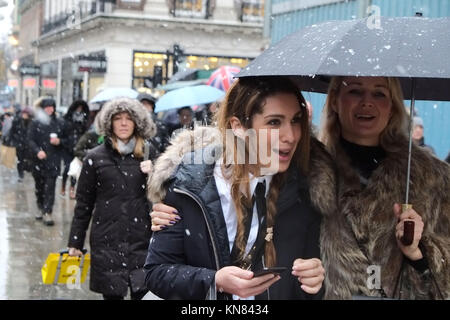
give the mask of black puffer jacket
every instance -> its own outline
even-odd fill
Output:
[[[183,164],[178,167],[173,179],[166,181],[170,186],[164,203],[176,208],[183,219],[170,227],[154,234],[150,244],[145,267],[147,271],[146,283],[152,292],[165,299],[205,299],[210,290],[214,291],[215,272],[221,268],[231,264],[229,243],[226,226],[213,173],[214,165],[202,164]],[[320,214],[313,210],[310,204],[306,180],[298,176],[297,171],[292,168],[289,178],[280,194],[277,204],[278,212],[274,228],[274,242],[277,253],[277,266],[286,266],[290,270],[296,258],[320,258],[319,244]],[[256,299],[304,299],[321,298],[322,292],[313,296],[303,292],[297,279],[286,270],[279,281]],[[217,299],[230,299],[231,295],[217,293]],[[255,264],[255,270],[262,268],[261,261]]]
[[[10,134],[12,145],[18,150],[29,151],[27,132],[32,120],[30,119],[23,119],[20,114],[16,117],[15,117],[12,123],[11,129],[9,134]]]
[[[105,143],[89,151],[83,163],[76,194],[77,201],[69,241],[68,247],[83,248],[87,229],[92,218],[90,238],[91,257],[90,290],[107,295],[113,295],[126,296],[129,283],[133,292],[145,292],[143,268],[151,235],[149,211],[150,207],[146,195],[146,176],[140,170],[140,161],[132,155],[122,156],[112,148],[110,140],[106,138]]]
[[[50,177],[51,176],[55,177],[59,175],[61,170],[61,165],[62,147],[61,143],[57,146],[50,144],[50,133],[56,133],[61,142],[64,139],[63,122],[53,114],[50,118],[50,122],[46,123],[38,119],[34,119],[30,125],[28,131],[28,141],[33,162],[32,169],[33,171],[38,172],[42,175]],[[42,160],[38,159],[37,153],[42,150],[47,154],[47,158]]]
[[[83,101],[75,101],[69,108],[69,109],[64,117],[64,131],[65,139],[62,141],[63,147],[70,155],[73,155],[75,146],[82,136],[88,129],[87,124],[88,117],[89,113],[89,109],[87,104]],[[74,119],[74,115],[78,106],[82,107],[82,118],[78,119]]]

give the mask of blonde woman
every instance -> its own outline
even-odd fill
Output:
[[[423,149],[413,145],[412,154],[409,199],[412,209],[401,212],[400,205],[405,199],[408,150],[407,121],[400,84],[396,78],[374,77],[336,77],[331,81],[323,114],[323,124],[321,138],[337,166],[338,181],[337,196],[339,209],[338,214],[324,218],[321,236],[322,255],[327,275],[325,282],[327,299],[349,299],[357,295],[410,299],[440,299],[449,297],[450,285],[450,167]],[[407,245],[402,243],[404,221],[415,222],[415,231],[412,244]]]
[[[150,222],[148,217],[149,203],[146,197],[146,176],[141,167],[144,159],[144,140],[153,136],[156,130],[155,126],[144,106],[135,99],[119,98],[105,104],[96,119],[96,124],[101,134],[105,135],[105,143],[89,151],[83,162],[77,190],[75,212],[72,223],[68,246],[70,255],[81,255],[88,227],[92,219],[90,238],[91,257],[90,290],[103,294],[104,299],[123,299],[127,294],[130,287],[131,299],[141,299],[147,291],[144,282],[144,264],[149,240],[151,236]]]

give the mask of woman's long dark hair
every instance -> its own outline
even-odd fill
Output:
[[[238,223],[236,237],[236,244],[242,258],[244,254],[246,243],[244,243],[244,212],[252,206],[249,182],[249,165],[240,164],[234,159],[227,159],[227,155],[238,155],[236,137],[234,143],[227,143],[226,130],[232,129],[230,121],[232,117],[237,117],[243,126],[247,129],[251,128],[252,118],[255,114],[262,113],[267,98],[276,94],[283,93],[295,95],[302,110],[301,125],[302,136],[292,160],[302,172],[306,173],[308,169],[310,147],[309,124],[305,100],[301,93],[292,81],[285,77],[248,77],[237,79],[229,90],[217,114],[217,122],[223,138],[223,146],[224,164],[222,170],[224,174],[231,182],[231,194],[236,210]],[[267,228],[274,227],[276,212],[276,202],[287,173],[279,173],[274,175],[271,183],[267,201]],[[270,266],[276,265],[276,253],[272,241],[268,241],[265,247],[265,265]],[[236,163],[227,168],[226,163]],[[248,145],[245,152],[248,153]]]

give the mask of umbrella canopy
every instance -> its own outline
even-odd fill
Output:
[[[183,69],[173,74],[169,81],[166,82],[169,84],[178,81],[186,80],[185,81],[191,80],[195,80],[197,77],[197,71],[200,69],[192,69],[186,68],[188,69]]]
[[[368,19],[341,21],[330,21],[307,27],[285,38],[256,58],[238,77],[253,76],[270,76],[277,75],[294,76],[293,80],[297,82],[300,90],[326,93],[330,76],[373,76],[396,77],[400,80],[405,98],[411,99],[410,122],[411,126],[415,100],[435,100],[450,101],[450,65],[449,61],[450,45],[450,18],[431,19],[418,17],[409,17],[389,18],[381,17],[379,27],[371,25]],[[405,203],[408,205],[412,138],[410,132]]]
[[[162,96],[156,103],[155,112],[158,112],[167,110],[174,109],[186,106],[191,106],[201,104],[205,104],[213,102],[219,100],[225,96],[225,92],[216,88],[206,85],[198,85],[196,86],[190,86],[170,91]]]
[[[414,88],[415,100],[437,100],[446,101],[450,100],[450,31],[450,18],[440,18],[434,19],[415,17],[407,17],[391,18],[381,17],[379,29],[368,24],[368,19],[340,21],[330,21],[304,28],[286,37],[260,55],[241,72],[237,77],[282,75],[293,76],[301,90],[326,93],[330,76],[378,76],[399,77],[406,100],[411,98],[412,78],[415,82]]]
[[[137,91],[130,88],[124,87],[109,87],[111,88],[106,88],[104,89],[90,100],[89,102],[92,103],[107,101],[113,99],[121,97],[125,97],[134,99],[137,98],[138,94],[139,94]]]
[[[206,84],[217,88],[223,91],[227,91],[228,90],[235,79],[233,78],[242,70],[238,67],[232,66],[222,66],[212,73]]]
[[[203,84],[208,80],[206,79],[197,79],[195,80],[190,80],[176,81],[168,83],[164,85],[158,85],[155,89],[161,90],[168,91],[181,88],[188,86],[198,85]]]

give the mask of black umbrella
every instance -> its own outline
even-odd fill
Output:
[[[411,99],[412,78],[415,82],[414,95],[417,100],[431,100],[450,101],[450,18],[439,18],[435,19],[411,17],[391,18],[380,17],[380,28],[375,28],[365,19],[337,21],[330,21],[306,27],[286,37],[260,55],[238,74],[238,77],[281,75],[294,76],[301,90],[326,93],[328,86],[328,77],[333,76],[380,76],[399,77],[406,99]]]
[[[367,19],[340,21],[330,21],[307,27],[284,38],[278,43],[265,51],[240,73],[237,77],[256,76],[292,76],[300,90],[327,93],[328,83],[331,76],[378,76],[399,78],[406,99],[411,99],[410,122],[411,127],[415,99],[450,101],[450,18],[440,18],[434,19],[414,17],[389,18],[381,17],[379,26],[375,26]],[[409,194],[409,181],[412,139],[410,133],[405,203],[408,204]]]

